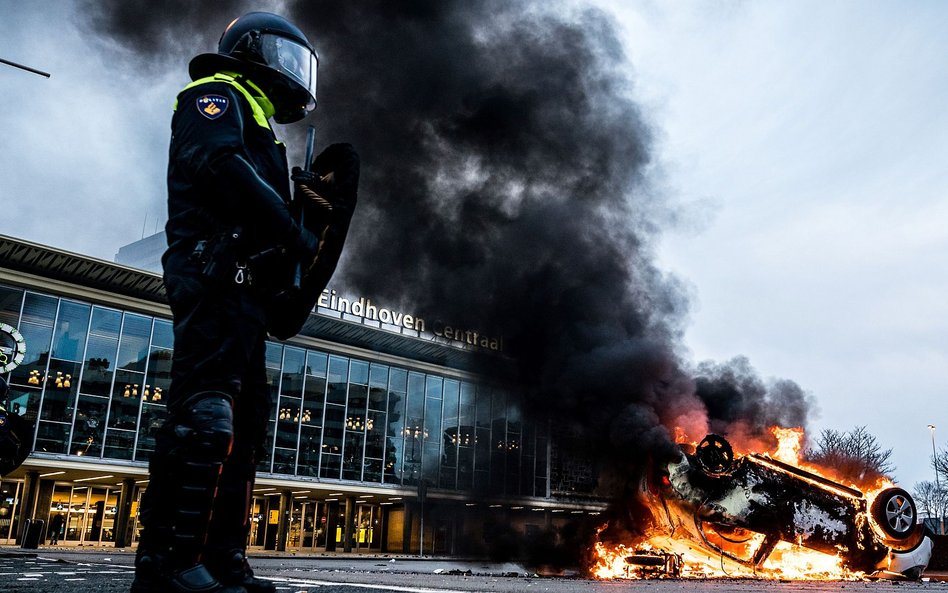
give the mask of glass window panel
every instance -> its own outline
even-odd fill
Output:
[[[72,361],[77,361],[81,360],[89,326],[90,306],[66,301],[62,301],[54,335],[52,354],[54,358]]]
[[[39,388],[29,387],[19,387],[10,385],[8,399],[9,412],[22,416],[32,422],[36,421],[38,417],[41,394]]]
[[[115,311],[94,306],[92,313],[88,342],[85,357],[85,364],[80,391],[86,394],[108,396],[110,392],[117,353],[119,332],[121,325],[121,314]]]
[[[306,373],[309,375],[326,378],[327,362],[328,358],[326,354],[312,351],[307,352]]]
[[[422,472],[424,479],[433,485],[438,484],[440,465],[440,444],[436,442],[434,443],[426,443],[424,446],[424,454]]]
[[[389,366],[373,363],[370,366],[369,383],[370,387],[380,387],[384,389],[388,387],[388,380]]]
[[[336,454],[342,454],[342,443],[345,420],[345,409],[341,406],[331,405],[327,405],[322,445],[323,453]]]
[[[135,459],[140,461],[149,459],[155,448],[155,441],[158,432],[167,417],[167,410],[165,406],[156,404],[146,403],[142,407],[138,441]]]
[[[458,479],[457,488],[463,490],[471,489],[473,486],[474,447],[460,447],[458,451]]]
[[[404,448],[404,423],[403,418],[405,402],[405,395],[394,392],[389,393],[386,436],[386,448],[384,468],[385,483],[400,483]]]
[[[171,380],[171,368],[173,351],[162,348],[152,348],[149,358],[148,370],[142,394],[143,400],[164,405],[166,402]]]
[[[281,397],[279,403],[277,419],[276,447],[292,448],[296,449],[300,421],[301,405],[300,399]]]
[[[272,342],[267,342],[266,347],[265,361],[267,380],[270,389],[271,401],[277,401],[280,385],[281,366],[283,358],[283,346]]]
[[[10,287],[0,286],[0,323],[5,323],[13,327],[17,327],[19,320],[24,291]],[[5,536],[0,531],[0,540]]]
[[[425,392],[426,397],[440,399],[442,398],[443,386],[444,380],[440,377],[429,375],[426,377]]]
[[[459,418],[458,422],[459,426],[473,429],[475,425],[475,406],[462,404],[459,408]]]
[[[404,369],[392,368],[390,372],[390,379],[389,390],[401,393],[406,393],[407,389],[407,377],[408,373]]]
[[[466,382],[462,382],[460,388],[460,404],[472,406],[475,404],[475,396],[476,390],[473,384]]]
[[[53,334],[51,325],[40,325],[24,322],[19,325],[18,329],[25,341],[25,355],[22,363],[11,373],[10,382],[17,384],[38,386],[44,381],[49,355],[50,342]]]
[[[368,381],[368,364],[362,361],[352,360],[350,364],[349,379],[349,383],[352,384],[367,385]]]
[[[264,442],[264,450],[263,454],[259,460],[257,466],[259,471],[270,472],[274,442],[274,438],[276,430],[276,423],[274,419],[270,418],[267,423],[267,430]]]
[[[384,411],[386,408],[386,396],[387,392],[385,388],[381,387],[373,387],[375,386],[369,388],[368,407],[371,410],[377,410]]]
[[[30,293],[26,293],[21,321],[21,323],[31,323],[46,327],[51,328],[56,314],[57,304],[58,299],[52,297]]]
[[[301,430],[299,457],[298,474],[302,476],[318,476],[319,457],[322,432],[319,427],[311,427],[304,425]]]
[[[350,385],[348,397],[348,409],[350,417],[363,421],[366,410],[367,402],[367,387],[364,385]]]
[[[171,321],[160,319],[155,319],[154,324],[152,340],[152,347],[158,347],[172,349],[174,340],[173,331],[173,326]]]
[[[457,489],[457,470],[456,466],[441,465],[439,487],[445,489]]]
[[[79,363],[52,360],[45,384],[45,389],[41,413],[41,419],[72,423],[73,410],[80,367]]]
[[[489,429],[476,428],[475,453],[475,471],[488,471],[490,466],[491,441]]]
[[[144,373],[121,370],[117,372],[111,400],[111,408],[109,414],[108,427],[132,430],[136,428],[136,424],[143,385]]]
[[[364,465],[363,481],[367,482],[378,483],[382,481],[382,459],[366,459]]]
[[[296,449],[285,449],[278,447],[274,450],[273,467],[273,473],[291,475],[295,475],[296,457]]]
[[[102,453],[103,438],[106,418],[109,403],[107,398],[80,396],[78,400],[70,450],[70,454],[91,457],[100,457]]]
[[[491,391],[488,387],[479,386],[477,389],[477,396],[475,402],[476,427],[481,428],[489,428],[491,421],[491,412],[490,408],[491,400]]]
[[[106,433],[104,457],[108,458],[121,459],[131,459],[134,447],[135,431],[108,429]]]
[[[423,439],[428,442],[439,444],[442,439],[441,428],[442,401],[440,399],[426,398],[426,403]]]
[[[301,422],[304,426],[308,425],[313,426],[321,426],[323,421],[323,406],[326,383],[325,377],[306,376],[304,385],[303,414],[301,418]]]
[[[342,456],[334,454],[326,454],[324,453],[321,458],[320,474],[320,478],[339,479],[341,470]]]
[[[304,365],[305,353],[302,349],[286,347],[284,356],[283,367],[283,373],[281,387],[281,394],[300,398],[302,394],[303,387]]]
[[[508,432],[518,433],[522,432],[522,416],[519,398],[511,395],[507,394],[506,398],[507,404],[506,419],[507,417],[507,428]]]
[[[536,464],[535,471],[535,475],[539,477],[547,477],[548,469],[547,465],[548,453],[547,447],[548,445],[548,440],[544,438],[537,438],[537,454],[535,464]]]
[[[151,318],[133,314],[126,313],[124,319],[117,363],[118,368],[137,371],[144,371],[147,357],[152,322]]]
[[[345,404],[346,390],[346,379],[348,375],[348,359],[330,355],[329,363],[327,395],[326,399],[327,403],[340,404]]]
[[[343,463],[342,478],[348,480],[361,480],[361,476],[364,444],[364,432],[345,431],[345,448],[343,454]]]
[[[38,452],[53,453],[67,453],[67,446],[69,439],[71,424],[67,423],[51,422],[40,421],[38,426],[36,442],[34,451]]]
[[[117,345],[117,341],[114,341],[112,355],[108,358],[94,356],[87,358],[82,376],[82,381],[80,391],[85,394],[104,396],[108,396],[111,390],[114,369],[111,367],[114,356],[114,350]],[[92,342],[102,340],[94,336],[90,337],[90,352],[92,349]]]
[[[369,412],[366,427],[366,457],[381,459],[384,453],[385,439],[386,429],[384,412]]]
[[[443,416],[446,420],[450,418],[456,420],[459,409],[459,389],[460,385],[458,381],[447,379],[444,382],[443,398],[444,404],[444,408]]]

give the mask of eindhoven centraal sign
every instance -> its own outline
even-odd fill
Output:
[[[454,345],[463,347],[467,346],[502,352],[504,348],[503,338],[485,335],[478,330],[456,327],[437,320],[428,325],[424,318],[401,311],[378,306],[365,297],[349,298],[339,296],[335,290],[325,289],[316,304],[316,313],[320,308],[331,310],[348,315],[359,317],[364,321],[379,322],[383,329],[406,329],[416,331],[418,336],[441,341],[448,341]]]

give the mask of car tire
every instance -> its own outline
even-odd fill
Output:
[[[702,471],[710,477],[717,477],[729,474],[734,468],[735,463],[733,450],[729,442],[723,437],[713,434],[709,434],[701,441],[696,450],[695,456]]]
[[[910,542],[915,545],[918,533],[924,534],[924,530],[919,530],[917,524],[917,511],[913,498],[902,488],[889,488],[879,493],[873,502],[870,511],[872,518],[886,536],[887,544],[891,546],[897,542],[899,548]]]

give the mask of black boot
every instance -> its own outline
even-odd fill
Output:
[[[161,556],[141,551],[136,557],[135,564],[136,568],[135,577],[131,587],[131,593],[248,593],[244,588],[237,586],[225,586],[215,579],[203,564],[198,563],[188,567],[180,568],[174,567]]]
[[[206,560],[209,571],[224,585],[240,587],[244,589],[249,593],[276,593],[276,585],[270,581],[255,577],[246,557],[244,550],[238,548],[224,551],[209,551]]]

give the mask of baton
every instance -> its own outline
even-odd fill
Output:
[[[316,137],[316,130],[314,125],[308,125],[305,158],[303,170],[309,172],[312,168],[312,162],[315,149]],[[300,260],[296,265],[293,281],[293,289],[300,289],[302,280],[303,270],[303,265]],[[299,222],[300,228],[304,228],[305,204],[300,204],[299,213]]]

